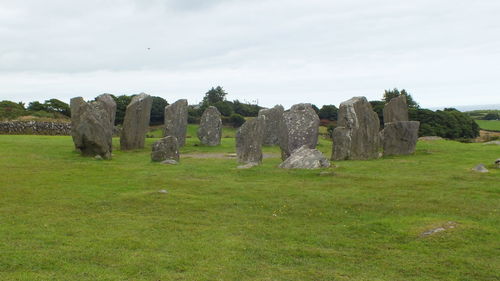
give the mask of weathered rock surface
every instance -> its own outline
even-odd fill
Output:
[[[180,147],[184,146],[186,141],[186,136],[188,120],[188,103],[186,99],[181,99],[165,107],[165,114],[164,121],[165,127],[164,136],[173,136],[177,138],[179,146]]]
[[[400,96],[393,98],[384,106],[383,113],[384,124],[386,123],[402,121],[409,121],[408,112],[407,100],[405,95],[400,95]]]
[[[306,144],[298,149],[294,150],[290,157],[289,157],[283,162],[279,166],[280,168],[291,169],[314,169],[330,167],[330,162],[326,158],[319,150],[309,148]]]
[[[416,145],[418,138],[418,134],[420,122],[416,121],[400,121],[398,122],[386,123],[384,128],[380,134],[383,147],[383,156],[394,155],[405,155],[414,153]]]
[[[178,143],[176,138],[172,136],[167,136],[155,142],[152,147],[151,159],[155,162],[164,162],[167,160],[173,160],[179,163],[179,148]]]
[[[379,133],[380,125],[378,115],[373,111],[371,106],[365,97],[354,97],[349,100],[341,103],[338,114],[338,127],[335,128],[333,134],[333,141],[332,160],[358,160],[378,158],[379,155],[378,150],[380,146],[380,140]]]
[[[496,160],[495,159],[494,165],[495,163],[495,168],[500,169],[500,158]]]
[[[153,100],[151,96],[144,93],[138,95],[133,97],[129,105],[127,106],[120,138],[120,144],[121,150],[127,150],[144,148],[145,136],[149,129],[149,124],[152,104]]]
[[[89,156],[94,156],[99,155],[105,159],[110,159],[112,150],[112,140],[116,110],[116,104],[110,95],[105,94],[96,98],[96,100],[88,103],[80,97],[73,98],[70,102],[71,112],[71,134],[76,148],[81,151],[82,155]]]
[[[238,130],[236,134],[236,150],[239,163],[261,163],[263,155],[262,152],[262,147],[264,136],[265,120],[266,122],[265,116],[259,116],[259,117],[246,121]]]
[[[281,123],[283,118],[284,109],[282,105],[277,105],[270,109],[261,109],[258,114],[259,117],[264,116],[265,118],[265,123],[264,136],[263,145],[279,145],[279,131]]]
[[[210,146],[215,146],[220,145],[222,133],[222,124],[221,115],[217,108],[213,106],[209,106],[203,113],[200,121],[200,125],[197,132],[198,137],[202,144]]]
[[[472,169],[472,170],[477,172],[484,173],[488,173],[489,171],[485,166],[484,164],[479,164]]]
[[[293,152],[295,150],[305,145],[309,148],[313,149],[316,147],[318,140],[319,122],[319,118],[318,116],[310,104],[297,104],[292,106],[290,110],[284,112],[281,124],[279,127],[279,143],[281,151],[282,159],[283,160],[287,159]]]

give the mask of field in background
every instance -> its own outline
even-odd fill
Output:
[[[500,131],[500,120],[475,120],[482,130],[496,131]]]
[[[101,161],[82,157],[74,151],[71,137],[0,135],[0,280],[498,280],[500,269],[498,238],[500,234],[500,170],[492,169],[492,163],[500,154],[499,146],[460,143],[451,141],[418,142],[416,155],[365,161],[335,162],[336,168],[325,169],[335,174],[322,175],[318,170],[283,170],[276,167],[280,162],[279,158],[265,159],[262,166],[240,171],[234,159],[205,159],[181,158],[181,165],[167,166],[150,162],[150,146],[157,138],[147,138],[147,149],[128,152],[114,151],[113,161]],[[190,125],[187,142],[181,153],[234,153],[234,138],[223,138],[220,147],[200,146],[195,133],[196,127]],[[445,225],[450,221],[456,223],[455,228],[426,237],[420,236],[424,231]],[[479,174],[470,170],[479,163],[486,163],[491,173]],[[319,149],[330,156],[331,142],[321,139]],[[265,152],[279,153],[278,147],[266,147]],[[234,130],[228,128],[222,136],[234,136]],[[114,146],[119,148],[119,139],[114,139]],[[162,189],[168,190],[167,194],[157,193]]]

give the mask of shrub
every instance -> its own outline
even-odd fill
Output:
[[[235,113],[233,115],[232,113],[229,119],[230,123],[236,128],[239,127],[245,123],[245,119],[242,115]]]

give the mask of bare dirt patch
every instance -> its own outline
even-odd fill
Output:
[[[234,153],[190,153],[186,154],[182,154],[181,157],[184,158],[206,159],[234,159],[238,156]],[[279,158],[281,154],[273,153],[264,153],[262,158]]]

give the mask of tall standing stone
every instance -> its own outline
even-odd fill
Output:
[[[148,131],[152,104],[153,100],[151,96],[144,93],[133,97],[129,105],[127,106],[120,138],[120,144],[121,150],[139,149],[144,148],[145,136]]]
[[[279,144],[279,131],[280,125],[282,121],[284,110],[283,106],[277,105],[270,109],[261,109],[258,114],[259,117],[264,115],[265,119],[265,123],[264,136],[263,145],[275,145]]]
[[[380,144],[379,130],[380,126],[379,119],[377,113],[373,111],[371,105],[365,97],[355,97],[341,103],[338,114],[338,126],[334,129],[333,136],[333,141],[332,160],[358,160],[378,158],[378,151]]]
[[[393,98],[384,106],[383,113],[384,124],[385,123],[403,121],[409,121],[408,112],[407,101],[405,95],[400,95],[400,96]]]
[[[110,95],[106,94],[97,97],[95,101],[86,103],[81,97],[72,98],[70,102],[71,114],[71,133],[76,149],[80,150],[81,154],[85,156],[100,156],[105,159],[110,159],[112,151],[112,140],[115,116],[116,114],[116,104]]]
[[[217,108],[213,106],[209,106],[204,112],[201,117],[200,124],[197,133],[198,137],[202,144],[210,146],[215,146],[220,145],[222,134],[222,124],[221,115]]]
[[[318,116],[310,104],[297,104],[292,106],[290,110],[284,112],[281,124],[279,130],[279,141],[281,152],[282,160],[287,159],[293,152],[295,150],[305,145],[309,148],[313,149],[317,146],[318,139],[319,123],[320,121]]]
[[[383,146],[383,152],[384,156],[393,155],[401,155],[412,154],[415,150],[416,145],[418,138],[418,134],[420,122],[416,121],[400,121],[396,122],[385,123],[384,128],[380,134]]]
[[[264,130],[266,121],[265,116],[261,116],[245,122],[238,130],[236,134],[236,150],[239,163],[243,163],[246,164],[250,163],[259,164],[262,162],[262,145],[264,137]]]
[[[174,103],[169,105],[165,107],[165,117],[164,121],[165,127],[164,136],[173,136],[177,138],[178,143],[179,147],[185,146],[188,118],[188,103],[186,99],[180,99]]]

